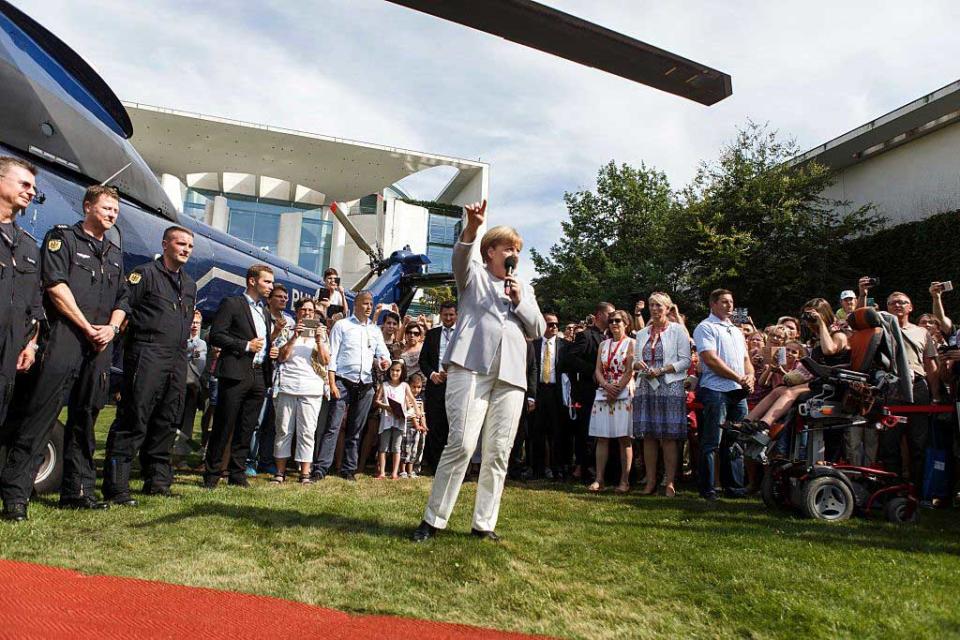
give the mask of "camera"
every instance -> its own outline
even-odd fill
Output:
[[[319,320],[308,318],[306,318],[301,321],[301,324],[304,330],[303,334],[306,336],[314,336],[320,324]]]
[[[871,288],[878,286],[880,279],[877,277],[869,277],[867,282],[867,286]]]
[[[802,312],[801,317],[804,321],[811,322],[816,322],[820,319],[820,315],[812,309],[807,309]]]

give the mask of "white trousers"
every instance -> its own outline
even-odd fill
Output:
[[[313,461],[314,446],[319,414],[323,400],[323,396],[303,396],[280,393],[274,398],[275,424],[274,458],[285,459],[291,456],[293,433],[297,433],[296,462],[309,462]]]
[[[524,404],[525,390],[499,381],[496,375],[479,374],[455,365],[449,365],[446,392],[446,404],[449,426],[448,439],[438,464],[424,518],[427,523],[436,528],[445,529],[456,502],[468,466],[482,432],[482,457],[472,527],[482,531],[494,531],[497,522],[508,462]]]

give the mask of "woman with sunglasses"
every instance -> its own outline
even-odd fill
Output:
[[[318,320],[316,303],[310,298],[301,298],[294,304],[297,320],[289,339],[279,350],[278,360],[279,364],[275,384],[275,431],[274,453],[277,472],[271,482],[284,483],[287,462],[292,453],[294,434],[296,432],[296,451],[293,459],[300,465],[299,481],[303,484],[311,483],[310,474],[319,415],[325,390],[326,368],[330,357],[326,327]]]
[[[629,491],[629,475],[632,464],[632,390],[631,386],[635,341],[628,336],[632,328],[629,315],[625,311],[617,310],[608,315],[608,329],[611,337],[603,341],[599,348],[594,376],[599,386],[593,405],[588,435],[596,438],[596,479],[587,489],[592,492],[600,492],[604,487],[604,474],[608,457],[610,440],[616,439],[619,444],[621,463],[621,479],[615,491],[622,493]]]
[[[403,333],[404,337],[403,349],[400,356],[406,366],[408,380],[414,373],[421,373],[419,363],[419,359],[423,344],[424,337],[426,333],[426,328],[418,322],[414,321],[407,324]]]

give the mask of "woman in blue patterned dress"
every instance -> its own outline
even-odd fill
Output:
[[[646,472],[644,496],[656,492],[658,453],[662,447],[664,457],[665,495],[671,497],[677,494],[674,483],[678,466],[678,442],[687,438],[687,414],[684,381],[691,363],[690,339],[683,325],[669,320],[668,313],[673,304],[669,296],[661,292],[654,292],[648,299],[650,322],[637,336],[633,368],[638,372],[638,382],[633,404],[634,436],[643,440],[643,453]]]

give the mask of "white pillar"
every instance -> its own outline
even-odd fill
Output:
[[[281,257],[297,265],[299,260],[301,236],[301,228],[303,216],[302,212],[289,212],[281,215],[279,226],[277,246],[277,254]]]
[[[178,177],[170,174],[165,173],[161,175],[161,187],[174,206],[177,212],[183,214],[183,206],[186,193],[186,187]]]
[[[205,221],[208,225],[224,232],[227,232],[229,217],[229,209],[227,197],[222,196],[215,196],[213,200],[213,206],[210,208]]]

